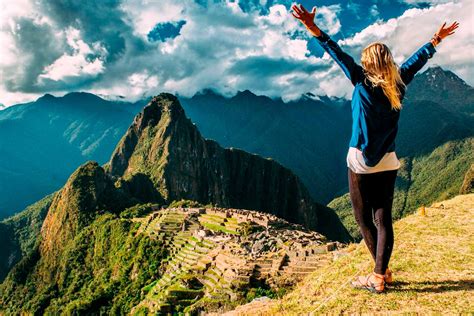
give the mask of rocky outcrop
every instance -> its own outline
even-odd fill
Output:
[[[163,93],[153,99],[136,118],[115,150],[106,169],[113,176],[127,181],[139,174],[148,176],[157,191],[167,203],[180,199],[194,200],[204,204],[211,203],[224,207],[242,208],[268,212],[295,223],[303,224],[307,227],[315,230],[324,227],[330,238],[346,240],[349,236],[340,221],[321,222],[317,212],[328,213],[328,209],[313,202],[307,190],[295,174],[275,161],[232,148],[224,149],[214,141],[204,139],[196,127],[186,116],[178,100],[174,95]]]
[[[472,164],[466,173],[464,179],[463,183],[460,190],[460,194],[465,194],[474,193],[474,164]]]

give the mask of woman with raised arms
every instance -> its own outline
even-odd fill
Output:
[[[412,80],[417,72],[423,67],[436,51],[435,47],[448,36],[452,35],[459,24],[455,22],[448,26],[444,23],[429,41],[420,48],[406,61],[400,67],[395,63],[390,50],[385,44],[378,42],[372,43],[363,49],[360,65],[323,31],[314,22],[316,7],[309,12],[301,5],[294,4],[292,15],[301,22],[318,41],[321,46],[341,68],[354,87],[351,103],[352,111],[352,131],[347,158],[348,176],[350,197],[354,215],[362,236],[375,262],[374,271],[366,276],[360,276],[351,282],[353,287],[370,290],[375,293],[385,292],[385,286],[392,283],[392,272],[388,266],[394,242],[391,211],[396,177],[400,164],[395,152],[395,140],[397,135],[399,118],[406,87]]]

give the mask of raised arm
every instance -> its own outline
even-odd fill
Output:
[[[316,7],[313,7],[312,11],[308,12],[301,4],[298,6],[294,4],[292,8],[295,12],[291,12],[294,17],[298,19],[319,42],[321,46],[336,62],[342,69],[345,74],[351,81],[354,85],[363,78],[363,71],[361,66],[357,64],[351,56],[343,51],[338,44],[334,41],[314,23],[314,19],[316,12]]]
[[[455,33],[454,31],[459,25],[459,23],[455,22],[450,26],[445,28],[446,23],[443,24],[430,41],[424,45],[419,49],[409,58],[401,65],[400,70],[400,74],[403,82],[407,85],[412,81],[415,75],[427,62],[434,54],[436,51],[435,47],[445,38]]]

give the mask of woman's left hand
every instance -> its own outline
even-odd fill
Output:
[[[438,35],[441,39],[441,40],[455,33],[454,30],[458,28],[459,24],[457,21],[455,21],[448,27],[446,27],[446,22],[441,26],[435,35]]]

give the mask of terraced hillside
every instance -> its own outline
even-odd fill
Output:
[[[268,294],[275,294],[287,290],[304,276],[318,269],[332,259],[332,253],[340,244],[329,241],[321,235],[267,214],[245,210],[214,208],[171,208],[159,210],[145,217],[132,219],[140,224],[137,234],[143,233],[162,242],[168,255],[161,263],[160,270],[161,277],[153,280],[142,290],[143,300],[132,309],[132,313],[160,313],[214,311],[222,311],[246,302],[255,291],[264,291]]]

